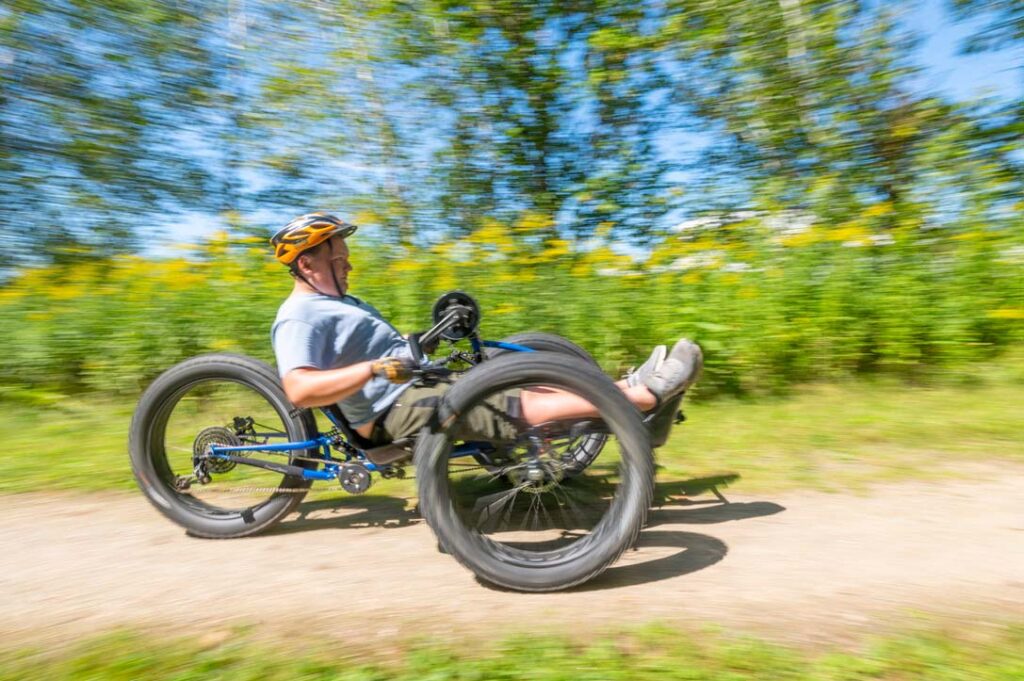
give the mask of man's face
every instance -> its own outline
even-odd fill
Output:
[[[307,260],[310,278],[320,290],[329,291],[334,289],[335,277],[341,290],[336,293],[343,296],[348,290],[348,274],[352,269],[349,259],[349,249],[343,237],[334,236],[311,256]]]
[[[338,293],[343,296],[347,291],[348,285],[348,275],[352,268],[349,259],[349,249],[344,239],[339,236],[336,236],[331,238],[331,243],[327,251],[330,264],[334,271],[338,284],[343,288]]]

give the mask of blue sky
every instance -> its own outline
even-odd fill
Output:
[[[994,52],[971,55],[960,54],[960,48],[966,38],[986,23],[985,17],[954,23],[943,0],[919,0],[907,14],[905,23],[923,38],[917,53],[917,61],[924,69],[921,78],[921,90],[943,93],[954,100],[965,101],[988,97],[1011,100],[1024,98],[1024,78],[1021,68],[1024,63],[1024,48],[1020,47]],[[169,244],[198,241],[224,225],[216,215],[197,212],[179,216],[164,238],[156,240],[148,251],[152,255],[163,255],[173,252]],[[695,148],[700,146],[699,135],[693,135],[692,142]],[[274,222],[276,216],[268,215],[254,216]],[[297,206],[296,214],[304,210]],[[677,139],[672,144],[682,141]]]
[[[926,69],[924,85],[929,89],[944,92],[958,101],[993,95],[1009,99],[1024,97],[1024,84],[1020,68],[1024,60],[1024,48],[972,55],[960,55],[959,49],[965,38],[986,24],[985,17],[954,23],[945,7],[945,0],[921,0],[907,18],[907,24],[924,38],[918,52],[918,61]]]

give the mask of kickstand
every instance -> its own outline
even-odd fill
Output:
[[[710,490],[719,501],[724,504],[730,504],[729,500],[725,497],[721,493],[716,486],[712,485],[710,488]]]

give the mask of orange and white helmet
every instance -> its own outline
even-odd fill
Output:
[[[270,241],[275,250],[275,258],[283,264],[291,266],[300,254],[324,242],[333,236],[340,235],[344,238],[349,236],[357,230],[356,226],[345,222],[330,214],[315,212],[295,218],[275,234]]]

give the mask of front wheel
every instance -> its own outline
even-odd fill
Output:
[[[296,410],[285,395],[275,371],[263,362],[241,355],[219,354],[191,358],[162,373],[143,393],[130,425],[129,449],[132,468],[139,487],[156,509],[197,537],[230,538],[255,534],[279,521],[299,504],[312,480],[210,457],[210,445],[231,446],[261,445],[314,439],[317,432],[315,420],[308,410]],[[278,453],[246,452],[245,457],[293,464],[305,468],[316,468],[316,450]]]
[[[420,432],[415,452],[421,512],[446,550],[486,582],[517,590],[538,592],[564,589],[586,581],[601,573],[635,542],[651,502],[654,476],[653,457],[641,415],[605,374],[583,360],[549,352],[511,353],[476,367],[447,391],[437,413],[436,425]],[[586,421],[609,437],[600,457],[585,470],[570,474],[552,444],[549,431],[520,424],[515,436],[497,445],[505,452],[500,471],[490,471],[454,455],[468,444],[467,428],[473,409],[488,409],[489,397],[512,390],[552,388],[575,394],[595,405],[600,417]]]

